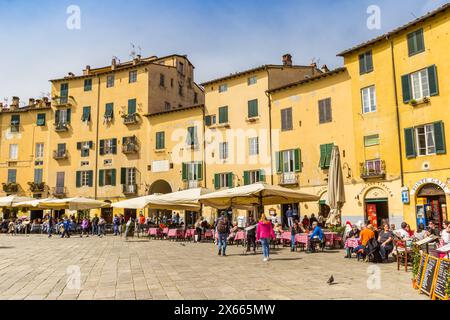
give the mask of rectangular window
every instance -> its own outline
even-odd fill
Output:
[[[332,122],[332,118],[331,99],[332,98],[326,98],[328,99],[321,100],[318,102],[319,108],[319,122],[320,124]]]
[[[107,80],[106,87],[109,88],[114,87],[115,81],[115,76],[113,75],[109,75],[107,76]]]
[[[205,117],[205,125],[207,126],[211,126],[215,124],[216,124],[216,115],[209,115]]]
[[[248,184],[254,184],[263,181],[261,178],[262,178],[261,171],[259,170],[255,170],[253,171],[249,171],[248,174]]]
[[[20,124],[20,115],[12,115],[11,118],[11,132],[19,132]]]
[[[129,83],[133,83],[137,82],[137,72],[136,70],[134,71],[130,71],[129,74]]]
[[[86,141],[88,142],[82,142],[78,143],[78,148],[81,152],[81,157],[89,157],[90,151],[90,150],[92,147],[92,142],[90,141]]]
[[[420,29],[407,35],[408,48],[409,56],[412,56],[425,51],[424,38],[423,29]]]
[[[198,145],[197,131],[197,127],[188,127],[187,131],[187,135],[186,144],[189,146],[193,147],[197,147]]]
[[[361,90],[362,100],[363,109],[363,113],[367,113],[376,112],[376,95],[375,86],[369,86],[371,87],[364,88]]]
[[[374,135],[366,136],[364,138],[364,146],[366,147],[375,146],[380,144],[380,139],[378,134]]]
[[[253,85],[257,83],[257,77],[255,76],[251,77],[249,77],[248,80],[248,86],[249,86]]]
[[[37,115],[37,126],[45,126],[46,122],[46,114],[44,113],[40,113],[38,114]]]
[[[285,173],[291,173],[295,172],[295,155],[294,150],[287,150],[282,152],[282,160],[283,158],[282,167],[282,172]]]
[[[17,160],[18,158],[18,144],[10,144],[9,149],[9,159],[12,160]]]
[[[429,125],[420,126],[415,128],[416,132],[416,138],[418,156],[419,155],[423,156],[428,155],[432,155],[436,154],[435,134],[434,129],[434,124],[427,124]]]
[[[43,169],[41,168],[37,168],[35,169],[34,170],[34,183],[39,184],[43,182]]]
[[[122,168],[121,171],[121,184],[124,185],[129,186],[136,185],[136,168]]]
[[[374,160],[369,160],[365,162],[365,170],[366,170],[365,174],[371,176],[376,175],[382,173],[382,162],[380,159],[376,159]]]
[[[281,112],[281,123],[282,131],[288,131],[293,129],[292,109],[293,108],[288,108],[286,109],[282,109]]]
[[[57,189],[60,188],[56,191],[61,191],[58,193],[62,193],[61,190],[65,185],[65,172],[57,172],[56,178],[57,177],[56,181],[56,185]]]
[[[324,144],[320,146],[320,168],[323,169],[327,169],[330,167],[332,152],[334,145],[335,144]]]
[[[165,107],[164,105],[165,111],[167,111],[171,110],[171,104],[169,102],[165,102]]]
[[[160,74],[160,85],[161,87],[165,87],[165,76],[164,74]]]
[[[227,124],[229,120],[228,119],[228,106],[224,106],[219,108],[219,124]]]
[[[84,82],[84,90],[85,92],[92,91],[92,79],[86,79]]]
[[[198,102],[198,93],[196,92],[194,92],[194,104],[197,104]]]
[[[183,96],[184,92],[183,94],[183,87],[180,83],[179,85],[179,95],[182,96]]]
[[[258,109],[258,99],[253,99],[255,100],[248,101],[248,118],[251,118],[258,117],[259,114]]]
[[[221,142],[223,143],[219,143],[219,156],[220,160],[224,160],[228,159],[228,143],[226,142]]]
[[[57,156],[60,157],[64,157],[62,156],[66,155],[66,145],[65,143],[61,143],[57,145]]]
[[[215,177],[215,187],[216,189],[227,188],[231,188],[233,185],[233,174],[231,173],[223,173],[219,174],[216,174]]]
[[[91,107],[89,106],[85,106],[84,108],[83,106],[82,122],[90,122],[91,118]]]
[[[71,110],[69,109],[59,109],[61,110],[57,110],[55,114],[55,118],[56,124],[58,124],[65,125],[70,123],[71,114]]]
[[[79,173],[78,171],[78,175],[77,179],[79,183],[78,186],[79,187],[91,187],[92,185],[92,171],[80,171]]]
[[[253,137],[255,138],[249,138],[249,155],[251,156],[258,155],[259,153],[259,138],[257,137]]]
[[[132,115],[136,114],[137,110],[137,103],[136,99],[132,99],[128,100],[128,115]]]
[[[100,155],[108,155],[117,154],[117,139],[108,139],[104,140],[100,140]]]
[[[105,119],[109,120],[109,121],[113,119],[114,117],[114,104],[112,103],[107,103],[105,107],[105,116],[104,114]]]
[[[68,83],[62,83],[60,86],[60,104],[67,104],[68,102],[69,91],[69,87]]]
[[[200,162],[190,162],[188,163],[183,163],[182,173],[182,177],[183,181],[201,181],[203,176],[203,164]]]
[[[157,150],[161,150],[165,149],[165,132],[157,132],[156,135],[156,148]]]
[[[372,51],[369,51],[359,55],[360,75],[361,74],[369,73],[373,71],[373,62]]]
[[[8,178],[7,182],[10,183],[16,183],[17,181],[17,170],[15,169],[8,169]]]
[[[178,72],[182,75],[186,74],[183,72],[185,72],[184,67],[184,63],[180,62],[178,64]]]
[[[38,159],[43,159],[44,157],[44,143],[36,143],[35,150],[35,158]]]
[[[411,74],[411,81],[412,95],[413,99],[418,100],[422,99],[425,97],[430,97],[430,90],[428,73],[428,69],[424,69],[417,72]]]
[[[219,93],[222,93],[228,91],[228,85],[226,84],[221,84],[223,85],[219,85]]]
[[[99,185],[100,187],[107,186],[115,186],[116,184],[116,169],[108,169],[104,170],[99,170]]]

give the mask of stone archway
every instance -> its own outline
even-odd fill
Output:
[[[365,220],[372,224],[375,227],[379,227],[383,225],[383,223],[389,223],[390,216],[389,213],[389,194],[383,189],[379,187],[375,187],[368,189],[364,196],[364,202]]]
[[[417,225],[424,224],[422,225],[427,226],[431,221],[440,228],[442,228],[443,223],[447,218],[447,209],[446,192],[444,188],[440,185],[434,182],[430,182],[422,185],[417,189],[416,198],[416,213]]]
[[[165,194],[172,193],[172,188],[168,182],[164,180],[159,180],[157,181],[156,181],[150,186],[148,194],[150,195],[155,194]]]

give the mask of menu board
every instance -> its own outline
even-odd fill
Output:
[[[417,284],[420,288],[421,285],[421,282],[423,275],[424,268],[426,263],[428,259],[428,255],[426,255],[422,254],[421,256],[420,265],[419,263],[419,268],[417,276]]]
[[[423,273],[422,282],[420,288],[421,292],[423,292],[431,296],[433,291],[433,286],[439,260],[438,258],[432,256],[428,256],[428,260],[423,271]]]
[[[433,299],[437,298],[440,299],[445,300],[449,299],[448,294],[447,296],[446,292],[448,281],[450,265],[450,260],[448,259],[440,259],[439,261],[439,265],[437,269],[437,272],[434,286],[433,295]]]

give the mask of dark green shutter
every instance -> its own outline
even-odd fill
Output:
[[[77,142],[77,150],[81,150],[82,146],[82,143],[81,142]]]
[[[83,108],[83,112],[82,121],[90,121],[91,108],[88,106],[84,107]]]
[[[404,103],[408,103],[410,102],[412,98],[412,94],[411,79],[409,74],[407,75],[402,76],[402,81],[403,99]]]
[[[416,39],[417,49],[417,53],[423,52],[425,50],[424,37],[423,29],[416,31]]]
[[[260,182],[266,182],[266,179],[265,170],[260,170],[260,179],[259,177]]]
[[[89,148],[92,149],[93,149],[93,141],[89,141]]]
[[[126,168],[121,168],[121,184],[124,185],[126,184]]]
[[[187,173],[187,168],[188,164],[186,163],[182,163],[182,179],[183,181],[187,181],[188,180]]]
[[[325,143],[324,145],[320,145],[320,168],[324,169],[325,167],[326,169],[327,146]]]
[[[100,155],[104,155],[105,153],[105,140],[100,140],[100,149],[99,151]]]
[[[116,169],[112,169],[111,172],[111,186],[116,186]]]
[[[414,129],[415,128],[407,128],[404,130],[405,134],[405,140],[406,156],[408,159],[417,157],[416,156],[415,143],[414,138],[415,140]]]
[[[214,177],[214,185],[216,190],[220,189],[220,174],[215,174]]]
[[[300,149],[296,149],[294,150],[295,158],[295,172],[301,172],[302,168],[302,164],[301,163],[302,159],[301,158],[301,151]]]
[[[359,57],[360,74],[362,74],[366,73],[365,56],[364,54],[360,54]]]
[[[93,187],[93,181],[94,175],[94,171],[90,170],[89,172],[88,170],[88,185],[89,187]]]
[[[329,168],[331,163],[332,149],[333,151],[334,144],[327,144],[326,147],[326,155],[325,168]]]
[[[228,183],[227,187],[232,188],[233,186],[233,173],[229,173],[227,174],[228,178],[228,180],[227,178]]]
[[[70,123],[71,121],[71,109],[67,109],[67,123]]]
[[[370,72],[373,71],[373,60],[372,51],[370,51],[365,54],[366,71],[366,72]]]
[[[201,163],[197,163],[197,180],[199,181],[203,180],[203,163],[199,162]]]
[[[244,185],[249,185],[250,183],[250,172],[248,171],[244,171]]]
[[[76,187],[79,188],[81,187],[81,173],[82,172],[78,171],[76,173]]]
[[[112,154],[117,154],[117,139],[115,138],[113,139],[112,140]]]
[[[128,100],[128,114],[131,115],[136,113],[136,99],[132,99]]]
[[[258,100],[256,99],[254,100],[248,101],[248,118],[258,117]]]
[[[59,123],[60,115],[60,110],[56,110],[55,113],[55,123],[57,124]]]
[[[221,124],[228,123],[228,107],[227,106],[219,108],[219,123]]]
[[[434,123],[434,131],[435,139],[436,153],[439,154],[446,154],[445,136],[444,125],[442,121]]]
[[[102,187],[105,185],[105,170],[99,170],[99,186]]]
[[[278,174],[281,174],[283,171],[283,153],[281,152],[277,152],[275,153],[276,165],[276,169]]]
[[[209,115],[205,117],[205,124],[206,126],[210,126],[212,125],[211,116],[210,117]]]
[[[430,91],[430,96],[435,96],[439,94],[439,88],[438,83],[437,70],[436,65],[434,65],[428,68],[429,87]]]
[[[45,122],[46,116],[45,114],[37,114],[37,126],[45,126]]]

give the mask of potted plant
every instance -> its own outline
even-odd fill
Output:
[[[414,246],[412,252],[412,284],[414,289],[416,289],[418,288],[417,277],[419,272],[421,257],[420,249],[418,246]]]
[[[424,97],[423,100],[424,103],[429,103],[430,102],[430,98],[428,97]]]
[[[418,103],[418,101],[414,99],[413,98],[410,102],[412,106],[416,106]]]

